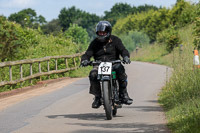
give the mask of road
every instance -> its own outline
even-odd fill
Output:
[[[89,83],[88,78],[83,78],[59,89],[48,93],[32,97],[17,103],[0,111],[0,133],[170,133],[166,126],[166,120],[162,109],[159,105],[157,101],[158,96],[157,95],[166,81],[166,66],[158,65],[147,63],[133,62],[129,65],[125,65],[128,76],[128,90],[130,97],[132,97],[134,101],[132,105],[124,105],[123,108],[118,110],[117,116],[110,120],[106,120],[106,119],[102,105],[99,109],[92,109],[91,104],[93,100],[93,96],[88,93]]]

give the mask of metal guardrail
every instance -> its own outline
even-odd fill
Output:
[[[76,58],[78,58],[80,62],[81,59],[80,58],[83,54],[84,53],[79,53],[77,54],[72,55],[54,56],[50,56],[42,58],[34,59],[29,59],[16,61],[12,61],[4,62],[0,63],[0,68],[7,67],[9,67],[9,81],[2,81],[0,82],[0,86],[11,85],[28,80],[34,79],[34,78],[47,75],[61,73],[66,72],[68,71],[77,69],[78,67],[76,63]],[[14,65],[20,65],[20,78],[13,81],[12,66],[16,66]],[[25,64],[30,64],[30,74],[29,76],[23,77],[23,65]],[[57,60],[59,59],[65,59],[65,69],[58,70],[58,65]],[[50,70],[50,59],[55,59],[55,70]],[[47,62],[47,72],[42,72],[41,65],[42,62]],[[39,72],[34,74],[33,73],[33,63],[38,63],[38,68]],[[68,59],[73,59],[73,65],[74,67],[69,68]]]

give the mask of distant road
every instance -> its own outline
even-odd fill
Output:
[[[133,104],[129,106],[124,104],[123,108],[118,110],[117,116],[110,120],[106,120],[105,114],[103,108],[95,109],[90,108],[94,97],[88,93],[89,83],[88,78],[84,78],[74,82],[71,84],[55,91],[38,96],[33,97],[18,103],[0,111],[0,133],[170,133],[166,127],[166,120],[162,109],[157,102],[157,95],[164,84],[166,80],[166,67],[164,66],[147,63],[133,62],[129,65],[125,65],[128,76],[128,90],[129,94],[134,100]]]

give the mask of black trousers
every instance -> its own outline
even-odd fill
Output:
[[[125,72],[124,66],[120,63],[116,64],[113,65],[113,70],[116,71],[116,75],[119,83],[119,93],[125,93],[123,92],[128,90],[126,90],[127,84],[127,76]],[[97,97],[101,97],[101,94],[100,83],[97,79],[98,71],[98,66],[96,66],[92,69],[94,70],[91,70],[89,75],[90,85],[90,90],[89,92]]]

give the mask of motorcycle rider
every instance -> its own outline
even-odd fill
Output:
[[[91,57],[93,57],[95,60],[107,62],[117,60],[121,59],[119,58],[120,54],[123,58],[124,63],[129,64],[131,63],[130,58],[129,52],[127,50],[124,46],[121,40],[117,36],[111,35],[112,29],[112,28],[111,24],[107,21],[100,21],[96,26],[96,32],[97,36],[90,44],[84,55],[81,58],[81,65],[83,66],[87,66]],[[122,103],[129,105],[132,104],[133,100],[129,97],[127,90],[127,76],[125,72],[124,66],[120,63],[118,63],[113,65],[113,70],[115,70],[118,78],[119,86],[119,97]],[[98,71],[98,66],[94,66],[89,75],[90,85],[90,90],[89,92],[95,96],[94,102],[92,104],[92,108],[99,108],[101,105],[101,100],[100,102],[101,94],[100,83],[97,79]]]

